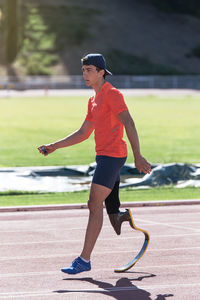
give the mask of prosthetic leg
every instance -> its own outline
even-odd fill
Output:
[[[118,273],[121,273],[126,271],[132,267],[139,261],[146,251],[149,244],[150,238],[150,237],[147,231],[144,230],[137,227],[136,226],[134,223],[132,215],[130,209],[126,210],[128,211],[131,218],[131,220],[132,226],[134,230],[138,230],[142,232],[144,232],[143,233],[145,237],[143,245],[141,249],[137,255],[136,255],[134,259],[133,259],[125,265],[119,268],[116,268],[114,271]]]
[[[129,211],[127,210],[124,212],[120,212],[119,207],[120,207],[119,192],[119,181],[117,181],[112,191],[109,196],[105,199],[105,204],[106,208],[111,224],[113,227],[117,235],[120,235],[121,233],[121,228],[122,224],[124,221],[128,221],[131,227],[133,228],[130,215],[129,216]]]
[[[123,267],[117,268],[114,271],[118,273],[124,272],[126,271],[135,265],[138,260],[143,256],[149,244],[150,237],[147,231],[144,230],[137,227],[134,223],[132,215],[130,209],[125,210],[125,212],[120,212],[119,207],[120,207],[119,192],[119,181],[117,181],[112,191],[105,201],[106,208],[111,224],[113,227],[117,235],[121,235],[121,228],[122,224],[124,221],[128,221],[130,225],[134,230],[138,230],[144,233],[145,239],[143,245],[141,249],[134,259],[129,262],[125,265]]]

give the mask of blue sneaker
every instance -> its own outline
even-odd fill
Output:
[[[80,257],[79,257],[75,259],[72,263],[71,267],[66,268],[62,268],[61,271],[68,274],[76,274],[86,271],[90,271],[91,269],[91,264],[89,261],[88,263],[83,261]]]

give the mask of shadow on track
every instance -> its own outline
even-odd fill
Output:
[[[157,276],[156,275],[143,272],[139,274],[144,274],[144,275],[137,277],[139,278],[130,279],[126,277],[123,277],[118,280],[117,281],[115,285],[102,281],[96,280],[90,277],[80,278],[67,278],[62,280],[71,281],[78,281],[87,282],[96,285],[100,290],[87,288],[89,289],[73,289],[59,290],[53,292],[55,293],[80,293],[97,294],[101,294],[106,295],[113,298],[117,300],[125,300],[123,299],[130,300],[152,300],[152,298],[150,298],[151,294],[147,291],[138,287],[131,282],[134,281],[141,281],[146,278],[149,278]],[[165,300],[167,296],[168,297],[173,296],[172,294],[166,294],[164,295],[158,294],[156,300]],[[131,272],[135,274],[137,273],[135,272]]]

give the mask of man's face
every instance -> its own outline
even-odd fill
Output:
[[[92,87],[97,84],[101,79],[102,81],[102,77],[104,73],[104,70],[97,71],[96,67],[92,65],[83,65],[82,69],[83,73],[83,77],[87,85]]]

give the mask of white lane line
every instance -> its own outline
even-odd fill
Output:
[[[187,267],[191,268],[191,267],[195,268],[196,267],[200,267],[200,263],[189,264],[181,263],[183,264],[179,264],[165,265],[161,265],[163,264],[157,265],[150,265],[152,266],[145,265],[145,267],[143,266],[138,266],[134,267],[137,269],[141,269],[146,271],[147,268],[151,268],[150,269],[154,268],[158,269],[157,268],[163,269],[164,267],[164,269],[171,268],[169,269],[174,268],[182,268]]]
[[[18,229],[2,230],[1,229],[0,234],[9,233],[21,233],[28,232],[26,233],[35,232],[46,232],[53,231],[57,232],[61,231],[62,232],[76,230],[83,231],[83,226],[81,227],[68,227],[65,225],[61,225],[66,227],[67,228],[63,227],[58,228],[60,227],[54,228],[56,227],[50,228],[49,227],[45,229],[37,228],[32,227],[31,229]],[[104,225],[103,228],[104,229],[108,228],[112,229],[111,225]],[[87,225],[88,224],[85,224],[85,229]],[[129,224],[125,224],[123,225],[127,225]],[[154,226],[154,224],[151,225]]]
[[[8,298],[15,299],[16,297],[18,298],[22,298],[29,299],[29,297],[47,296],[48,296],[48,299],[51,295],[52,296],[54,297],[59,295],[59,292],[57,295],[54,293],[48,290],[46,291],[30,292],[22,292],[0,293],[0,299],[10,299]]]
[[[19,229],[1,230],[0,234],[9,233],[21,233],[28,232],[26,233],[35,232],[46,232],[53,231],[57,232],[60,231],[64,232],[67,231],[78,230],[82,231],[83,229],[83,227],[67,227],[69,228],[61,227],[57,227],[56,229],[54,228],[56,227],[43,229],[39,228],[33,228],[32,226],[32,229]],[[186,224],[190,225],[195,224],[200,224],[200,222],[198,221],[192,221],[174,222],[170,222],[170,224],[154,222],[154,221],[143,220],[143,222],[139,222],[142,220],[140,219],[135,218],[137,224],[137,220],[138,222],[139,223],[141,228],[144,226],[148,225],[149,226],[156,226],[159,224],[168,225],[179,225],[181,226],[176,228],[185,228],[180,224]],[[104,224],[103,229],[110,228],[111,228],[111,225],[105,225]],[[124,225],[129,228],[129,224],[127,223],[122,224]],[[188,227],[184,227],[187,228],[188,230]],[[87,225],[86,223],[85,226]],[[61,225],[64,226],[66,225]]]
[[[0,234],[5,233],[21,233],[28,232],[26,233],[34,232],[32,233],[39,232],[48,232],[53,231],[57,232],[62,231],[62,232],[67,231],[78,230],[82,231],[83,229],[83,227],[65,228],[62,227],[58,228],[58,226],[55,230],[55,227],[53,228],[39,229],[41,228],[33,228],[32,226],[32,229],[21,229],[13,230],[15,229],[11,230],[1,230]],[[106,227],[111,227],[109,226],[103,226]],[[86,223],[85,227],[87,225]]]
[[[139,224],[141,227],[144,226],[148,225],[149,226],[157,226],[157,223],[156,222],[147,220],[145,221],[144,219],[142,223],[141,219],[138,219],[135,218],[134,221],[137,222],[137,219],[139,223]],[[200,222],[198,221],[185,221],[181,222],[170,222],[170,225],[179,225],[182,227],[180,228],[184,228],[181,226],[183,225],[189,224],[188,225],[198,224],[196,225],[200,224]],[[148,223],[150,222],[154,222],[155,223]],[[129,223],[125,224],[128,225],[128,224]],[[164,225],[166,224],[165,222]],[[161,224],[163,224],[162,222]]]
[[[103,294],[112,292],[129,291],[149,290],[160,289],[184,288],[199,287],[200,283],[198,282],[196,283],[188,283],[172,284],[158,285],[160,284],[154,285],[146,285],[130,286],[118,287],[104,288],[106,289],[101,288],[79,289],[70,289],[53,291],[45,290],[47,291],[29,292],[20,292],[0,293],[0,295],[1,299],[5,298],[6,299],[10,298],[15,299],[12,297],[24,298],[31,297],[46,296],[50,297],[51,296],[53,297],[61,295],[68,295],[78,293],[103,293]]]
[[[200,224],[200,221],[184,221],[182,222],[170,222],[170,224],[178,225],[181,224]]]
[[[49,244],[68,243],[78,243],[83,241],[83,239],[78,239],[74,240],[68,239],[70,240],[65,239],[67,240],[60,240],[44,241],[40,241],[24,242],[20,242],[4,243],[0,243],[0,247],[3,246],[9,246],[26,245],[44,244]],[[160,235],[152,235],[150,234],[151,239],[164,238],[173,238],[189,236],[199,236],[199,233],[193,233],[183,234],[179,233],[181,234],[174,234],[164,235],[166,234]],[[113,237],[110,238],[99,238],[98,241],[119,241],[119,238]],[[137,236],[129,237],[120,237],[120,241],[125,240],[138,239],[138,234]]]
[[[5,278],[9,277],[7,278],[14,277],[22,277],[35,276],[39,276],[54,275],[58,274],[58,271],[48,271],[44,272],[34,272],[18,273],[12,273],[0,274],[0,278]],[[60,271],[59,272],[60,274]]]
[[[60,277],[61,271],[59,270],[55,271],[51,271],[35,272],[17,273],[10,273],[0,274],[0,278],[23,277],[34,276],[46,276],[51,275],[49,276],[59,275]],[[145,265],[145,268],[144,266],[140,266],[134,267],[134,271],[136,268],[136,270],[141,269],[147,271],[147,269],[151,269],[154,268],[159,269],[184,268],[199,268],[200,266],[200,262],[199,264],[195,263],[196,264],[183,264],[165,265],[155,265],[151,266]],[[96,268],[91,272],[96,272],[98,273],[104,271],[109,271],[113,272],[113,269],[111,268]],[[125,273],[123,274],[127,274],[129,273]]]
[[[198,282],[196,283],[188,283],[172,284],[158,285],[160,284],[154,285],[144,285],[132,286],[118,287],[104,288],[106,289],[101,288],[95,289],[97,288],[91,289],[79,289],[81,290],[76,289],[72,289],[66,290],[66,293],[71,292],[89,292],[93,291],[98,292],[106,292],[104,291],[110,292],[127,291],[143,289],[147,290],[152,289],[160,289],[171,288],[176,287],[174,288],[181,287],[187,287],[196,286],[194,287],[200,286],[200,283]]]
[[[64,254],[60,254],[44,255],[20,256],[16,256],[0,257],[0,261],[15,260],[21,260],[40,259],[45,259],[63,257],[70,257],[73,255],[70,253],[66,253]],[[148,253],[153,252],[160,252],[179,251],[198,250],[199,252],[200,247],[183,247],[181,248],[176,248],[158,249],[148,249]],[[100,251],[96,251],[95,253],[96,255],[100,255],[104,254],[105,255],[123,253],[133,253],[137,254],[138,249],[134,249],[128,250],[126,248],[126,251],[122,250],[118,250],[112,251],[108,250]]]
[[[173,225],[170,223],[171,224],[165,223],[152,221],[140,219],[136,219],[136,224],[138,220],[140,222],[144,221],[143,222],[145,221],[149,223],[150,225],[152,224],[161,226],[165,226],[169,227],[176,228],[184,230],[191,230],[195,232],[200,232],[200,229],[199,229],[188,227]]]
[[[193,236],[198,236],[199,238],[199,233],[189,233],[183,234],[179,233],[181,234],[173,234],[163,235],[165,234],[161,235],[151,235],[151,237],[156,239],[157,238],[165,238],[167,237],[172,238],[170,237],[174,238],[173,237],[177,238],[178,237]]]

